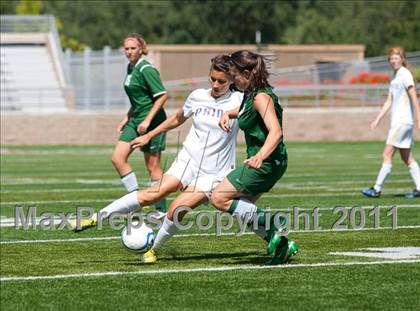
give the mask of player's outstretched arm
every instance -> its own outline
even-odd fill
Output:
[[[370,128],[373,129],[375,129],[379,124],[379,123],[381,120],[386,114],[390,108],[391,106],[392,100],[392,96],[390,91],[388,94],[388,95],[387,99],[384,104],[380,112],[374,121],[370,124]]]
[[[187,118],[184,116],[184,112],[182,108],[178,110],[176,114],[171,116],[157,127],[151,131],[144,135],[140,136],[133,140],[130,144],[132,148],[137,148],[146,145],[150,140],[151,139],[160,134],[168,131],[179,126],[185,122]]]

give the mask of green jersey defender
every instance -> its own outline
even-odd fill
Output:
[[[283,175],[287,168],[287,151],[282,139],[274,151],[263,162],[260,168],[257,169],[248,167],[247,164],[241,164],[227,176],[231,184],[238,190],[247,195],[254,195],[269,191],[274,185]],[[261,116],[253,104],[255,96],[260,93],[265,93],[269,95],[273,101],[277,117],[282,128],[282,108],[279,103],[278,98],[273,92],[271,88],[264,88],[251,93],[245,94],[238,116],[239,128],[244,131],[247,148],[247,158],[251,157],[258,153],[265,141],[268,134],[268,131]]]
[[[167,93],[161,81],[158,70],[141,57],[134,67],[128,65],[127,70],[127,75],[124,84],[124,88],[129,98],[131,106],[129,120],[124,127],[119,139],[121,141],[130,142],[138,136],[137,127],[146,117],[152,108],[154,101],[160,96]],[[159,152],[165,149],[166,138],[165,134],[161,134],[151,140],[149,144],[140,149],[144,152]],[[153,119],[147,131],[149,131],[155,128],[161,123],[166,120],[166,113],[162,107]]]

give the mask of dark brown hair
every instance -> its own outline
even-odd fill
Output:
[[[246,50],[239,50],[230,55],[231,64],[237,68],[241,73],[247,70],[250,72],[250,76],[248,77],[250,81],[250,85],[248,86],[248,90],[251,91],[262,88],[267,87],[271,87],[268,81],[269,73],[267,69],[266,62],[268,62],[267,58],[259,54]]]
[[[211,59],[211,63],[210,72],[211,70],[215,70],[228,74],[229,76],[230,64],[230,56],[226,54],[222,54],[224,55],[218,55]]]
[[[127,39],[132,38],[136,39],[138,42],[141,48],[142,52],[141,54],[143,55],[147,55],[148,54],[148,50],[146,42],[142,36],[137,33],[133,32],[131,33],[130,33],[124,38],[124,42]]]

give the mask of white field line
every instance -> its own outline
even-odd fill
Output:
[[[43,204],[78,203],[90,203],[111,202],[117,198],[112,199],[98,199],[60,200],[43,200],[21,201],[4,201],[0,202],[0,206],[16,205],[20,205],[24,204],[28,205]],[[358,192],[353,192],[349,193],[312,193],[314,194],[306,193],[282,194],[265,194],[260,198],[277,198],[282,199],[280,198],[309,197],[344,197],[363,196]],[[401,192],[391,191],[387,191],[387,194],[394,195],[402,194]]]
[[[120,184],[120,180],[116,179],[116,174],[105,172],[81,172],[74,175],[79,177],[76,178],[68,178],[64,179],[60,178],[44,178],[46,177],[32,178],[27,177],[19,178],[11,176],[6,177],[4,173],[0,180],[1,186],[8,185],[42,184],[52,184],[75,183],[115,183]],[[288,178],[301,177],[331,177],[331,173],[297,173],[295,174],[288,174],[284,176]],[[357,176],[371,176],[375,179],[377,171],[373,171],[372,173],[359,172],[361,173],[353,172],[351,175],[347,174],[342,174],[336,176],[338,177],[351,179]],[[408,174],[407,172],[393,172],[392,177],[401,176],[407,177],[404,181],[409,181]],[[109,177],[109,179],[82,179],[78,176],[96,176]],[[350,180],[348,181],[324,181],[320,183],[329,183],[334,184],[338,182],[352,184],[356,182]],[[321,182],[304,182],[302,183],[317,184]],[[66,173],[65,176],[70,176],[73,174]],[[393,178],[388,181],[393,183]]]
[[[419,263],[420,259],[413,259],[411,260],[397,260],[369,261],[332,262],[328,263],[298,264],[291,264],[272,266],[267,265],[263,266],[254,265],[238,266],[235,267],[229,266],[203,267],[186,269],[163,269],[136,271],[118,271],[89,273],[71,274],[36,276],[5,276],[0,278],[0,282],[17,281],[53,280],[58,279],[78,278],[95,277],[112,276],[133,275],[140,275],[182,273],[216,272],[246,270],[279,269],[309,268],[324,267],[336,267],[357,266],[374,265],[397,264],[404,264]]]
[[[332,182],[295,182],[293,183],[281,182],[272,187],[277,189],[298,190],[319,190],[336,192],[341,191],[360,191],[366,185],[365,181],[358,182],[346,181],[338,181]],[[98,188],[68,188],[36,189],[24,189],[0,190],[0,193],[4,194],[11,193],[38,193],[83,192],[96,192],[117,191],[119,190],[124,191],[120,181],[112,180],[85,180],[82,182],[77,181],[77,184],[97,184],[118,185],[118,187]],[[387,184],[406,184],[412,182],[407,179],[402,179],[398,180],[390,180]],[[355,185],[360,183],[360,187],[355,188],[343,187],[336,187],[338,185]],[[147,187],[148,183],[145,181],[139,183],[141,187]],[[397,188],[399,189],[393,188],[392,191],[407,191],[407,189]],[[331,188],[331,185],[336,186]]]
[[[6,194],[10,193],[14,194],[23,193],[32,193],[36,194],[41,193],[58,193],[79,192],[101,192],[114,191],[118,191],[125,192],[124,188],[120,186],[120,187],[97,188],[74,188],[68,189],[70,188],[54,189],[33,189],[27,190],[29,189],[11,190],[4,190],[0,191],[1,194]]]
[[[56,243],[81,242],[98,241],[109,240],[119,240],[121,236],[110,236],[108,237],[99,237],[81,238],[59,239],[30,240],[20,240],[0,241],[0,245],[7,244],[25,244],[52,243]],[[334,229],[310,230],[290,230],[289,233],[320,233],[343,232],[373,231],[385,230],[411,229],[419,229],[420,225],[416,225],[412,226],[398,226],[397,229],[393,229],[392,227],[368,228],[357,229],[344,229],[340,230]],[[202,237],[212,237],[210,236],[219,237],[214,233],[194,233],[190,234],[178,234],[173,236],[173,238],[179,238]],[[222,234],[218,236],[235,236],[248,235],[252,235],[255,233],[247,231],[241,234],[233,232],[222,233]]]

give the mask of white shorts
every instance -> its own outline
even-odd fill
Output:
[[[387,145],[391,145],[397,148],[404,149],[410,149],[412,146],[414,142],[413,141],[413,125],[401,124],[397,125],[395,125],[391,127],[389,131],[388,136],[386,143]]]
[[[182,184],[184,190],[189,186],[193,187],[193,191],[202,192],[210,199],[212,190],[222,181],[224,177],[217,174],[208,174],[201,172],[198,166],[192,163],[191,158],[185,150],[181,150],[177,157],[169,169],[165,173],[165,175],[169,175],[174,177],[178,179]]]

